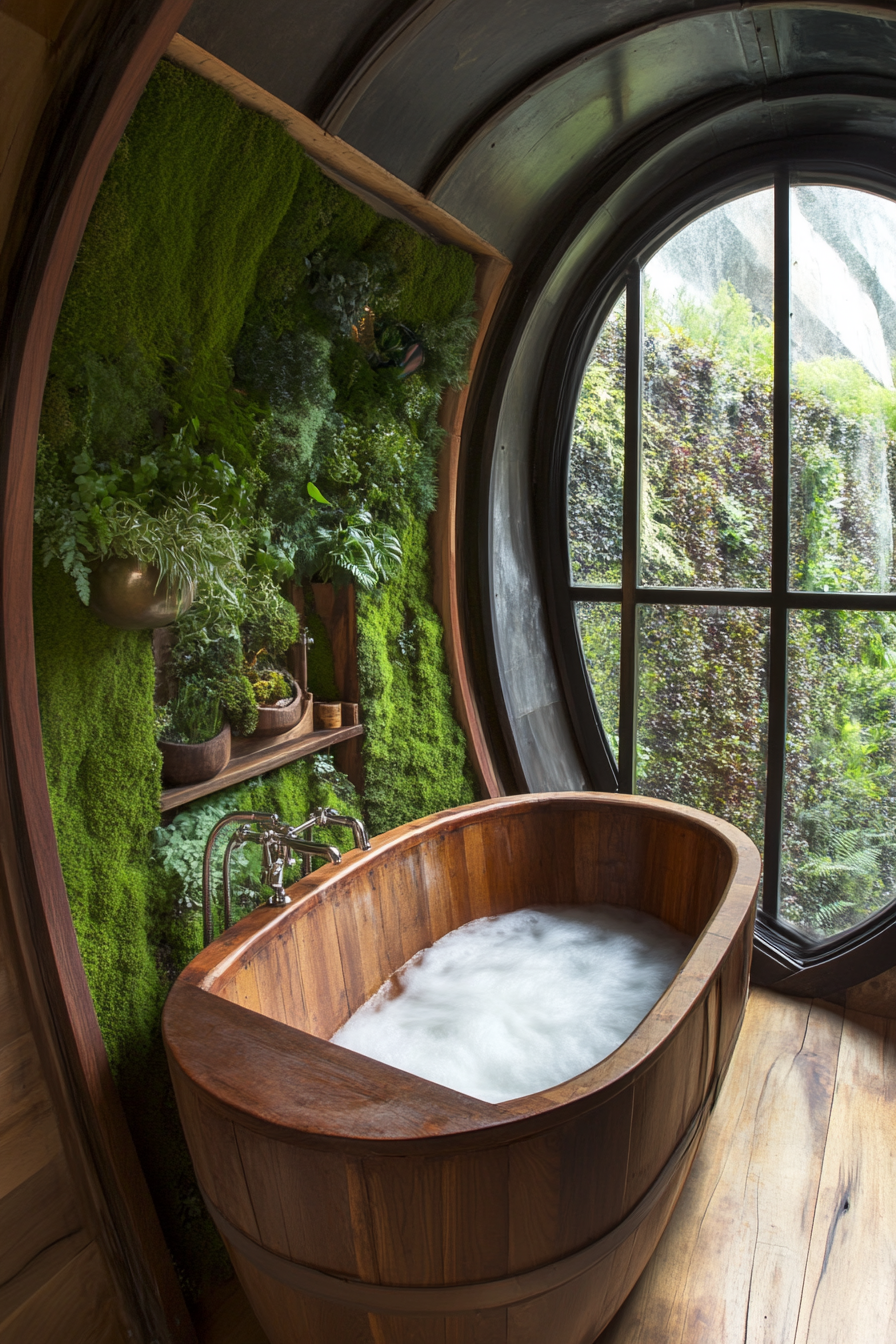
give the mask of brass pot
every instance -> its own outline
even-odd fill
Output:
[[[172,623],[190,608],[195,598],[195,583],[173,586],[167,581],[160,581],[158,567],[135,559],[108,556],[98,564],[92,572],[90,584],[91,592],[89,607],[102,621],[114,627],[133,630],[161,627]]]

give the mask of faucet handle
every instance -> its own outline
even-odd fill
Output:
[[[275,852],[271,866],[265,869],[261,879],[272,888],[272,894],[267,903],[271,906],[284,906],[290,903],[290,898],[286,893],[282,879],[284,863],[290,849],[306,858],[322,857],[335,864],[341,863],[342,855],[336,846],[298,839],[295,835],[287,834],[279,845],[274,846]],[[305,875],[303,861],[303,877]]]

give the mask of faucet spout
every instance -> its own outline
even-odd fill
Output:
[[[355,843],[355,847],[363,851],[370,850],[371,846],[366,826],[361,819],[340,814],[331,808],[320,808],[313,815],[313,824],[317,826],[333,825],[346,827],[351,829]]]

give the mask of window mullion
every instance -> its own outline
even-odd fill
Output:
[[[787,650],[790,535],[790,464],[791,270],[790,219],[790,170],[781,168],[775,176],[773,476],[770,644],[769,655],[769,707],[763,901],[765,913],[777,917],[779,909],[787,715]]]
[[[634,793],[637,686],[637,618],[636,595],[639,561],[641,421],[643,354],[642,288],[641,267],[635,262],[627,274],[626,301],[625,388],[625,432],[624,455],[622,588],[620,670],[619,792]]]

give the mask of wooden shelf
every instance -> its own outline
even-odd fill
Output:
[[[161,810],[165,812],[201,797],[215,793],[254,776],[318,751],[329,749],[337,744],[361,736],[365,728],[360,724],[352,724],[337,729],[302,732],[301,726],[279,736],[264,738],[234,738],[230,761],[220,773],[209,779],[193,784],[163,789],[161,797]]]

